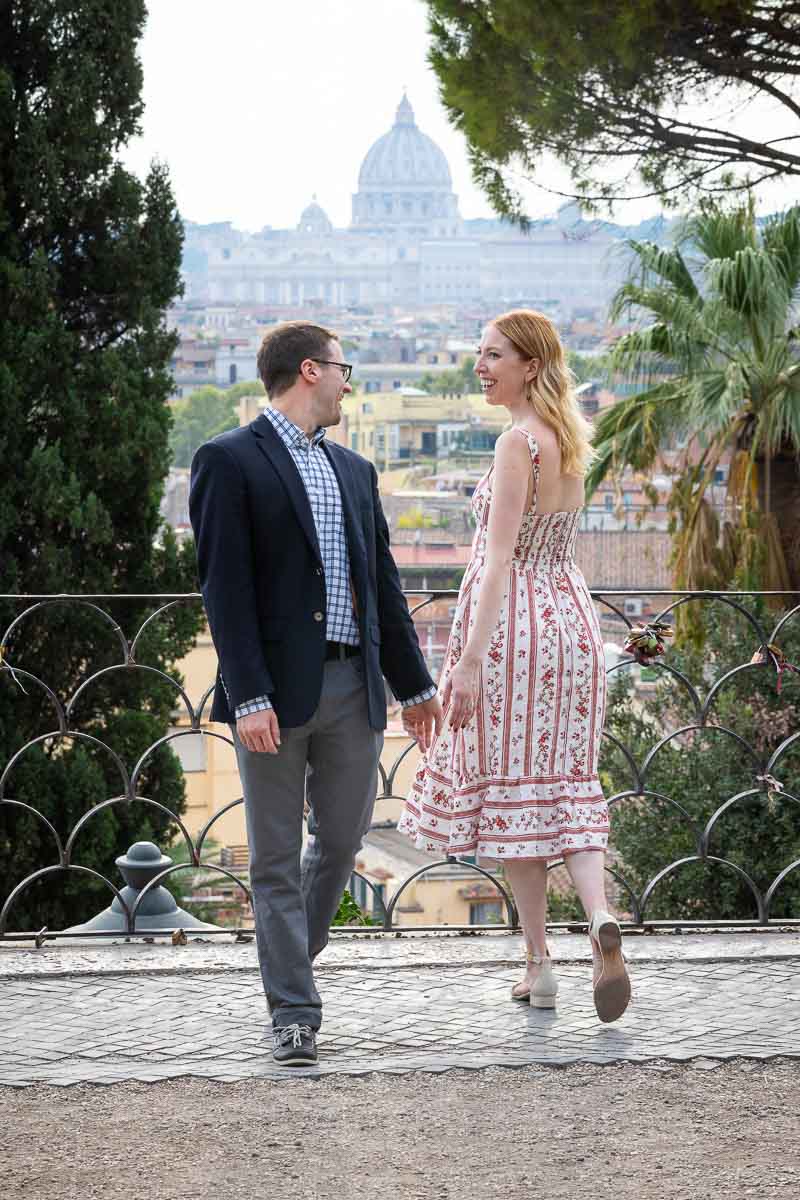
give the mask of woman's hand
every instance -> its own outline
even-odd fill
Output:
[[[443,705],[446,710],[449,701],[451,706],[449,720],[450,727],[455,730],[463,728],[474,713],[478,698],[480,662],[464,655],[446,679],[443,694]]]

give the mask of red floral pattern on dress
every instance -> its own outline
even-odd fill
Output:
[[[522,517],[501,610],[481,667],[481,700],[467,727],[454,734],[445,718],[441,733],[419,765],[398,827],[421,849],[438,854],[473,854],[489,858],[530,857],[555,858],[576,850],[606,848],[609,825],[608,809],[596,771],[606,698],[603,646],[598,620],[582,574],[573,558],[580,510],[537,515],[539,456],[535,440],[528,434],[535,483],[533,505]],[[492,492],[492,469],[477,486],[472,504],[477,524],[470,559],[461,587],[445,659],[443,679],[460,659],[480,593]]]

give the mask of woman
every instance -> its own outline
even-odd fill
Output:
[[[545,938],[547,863],[562,856],[587,915],[594,961],[594,999],[599,1018],[607,1022],[621,1017],[631,996],[618,923],[607,911],[604,866],[609,812],[596,771],[605,704],[604,656],[596,613],[573,553],[584,493],[583,474],[592,456],[588,426],[577,404],[562,347],[553,324],[537,311],[517,310],[498,317],[485,330],[475,368],[488,403],[508,409],[512,424],[497,440],[493,466],[477,487],[472,501],[477,527],[444,662],[444,727],[420,765],[399,826],[421,849],[452,855],[472,854],[501,861],[518,909],[526,941],[527,971],[511,995],[539,1007],[554,1007],[558,986]]]

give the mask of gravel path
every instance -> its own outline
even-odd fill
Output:
[[[800,1192],[797,1114],[800,1103],[800,1063],[790,1060],[715,1062],[700,1059],[691,1064],[540,1067],[355,1078],[331,1076],[320,1080],[248,1081],[226,1084],[184,1079],[154,1084],[123,1083],[107,1087],[0,1089],[0,1192],[5,1200],[179,1200],[350,1200],[374,1194],[392,1200],[613,1200],[717,1200],[721,1197],[793,1200]]]

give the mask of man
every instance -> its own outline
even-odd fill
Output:
[[[392,556],[374,468],[357,454],[324,439],[325,428],[339,423],[351,369],[334,334],[314,324],[290,321],[264,336],[257,365],[271,404],[251,425],[223,434],[201,447],[193,460],[190,505],[203,596],[219,663],[211,719],[231,723],[243,789],[250,851],[250,873],[260,967],[273,1027],[273,1057],[283,1065],[307,1065],[316,1062],[316,1033],[322,1021],[311,962],[327,943],[329,928],[372,816],[386,713],[383,673],[405,708],[404,723],[424,748],[441,725],[441,708],[422,656]],[[313,832],[301,865],[302,817],[306,796],[313,815]]]

